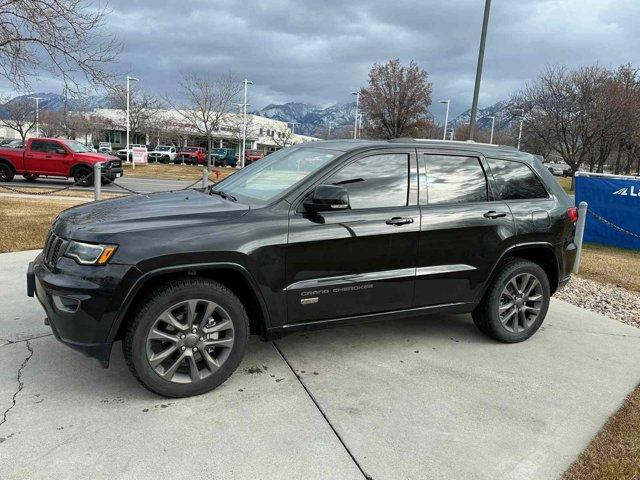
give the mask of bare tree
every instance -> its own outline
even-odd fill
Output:
[[[393,138],[405,136],[413,136],[418,132],[427,128],[431,118],[428,111],[431,101],[431,84],[428,80],[427,72],[419,68],[417,64],[412,62],[407,66],[401,65],[399,59],[393,59],[384,64],[374,64],[369,73],[369,86],[360,90],[360,102],[365,121],[363,122],[366,133],[373,138]]]
[[[275,130],[272,137],[273,141],[279,148],[283,148],[295,144],[294,137],[295,135],[292,129],[287,126],[282,129]]]
[[[1,125],[17,132],[24,143],[28,133],[35,127],[36,121],[36,116],[35,101],[27,97],[17,97],[11,100],[6,97],[0,97],[0,103],[4,112],[0,117],[0,125]]]
[[[194,130],[206,137],[209,151],[212,146],[214,133],[221,128],[222,121],[233,108],[241,89],[241,82],[231,75],[224,75],[213,80],[203,75],[190,73],[184,75],[180,83],[180,91],[186,102],[182,108],[172,107],[181,115],[187,127]],[[173,105],[172,98],[167,98],[168,104]],[[208,155],[208,167],[210,167],[210,159]]]
[[[243,136],[249,139],[258,137],[260,130],[254,121],[253,115],[246,115],[246,135],[245,132],[245,127],[242,113],[238,113],[236,114],[228,114],[223,117],[222,121],[221,130],[231,135],[231,136],[237,144],[239,149],[241,149]]]
[[[616,126],[620,119],[621,113],[610,100],[606,90],[611,88],[611,73],[597,66],[589,66],[570,71],[563,67],[554,67],[548,69],[512,99],[512,106],[524,110],[523,118],[526,131],[547,145],[550,152],[557,152],[575,173],[597,147]]]
[[[140,135],[149,133],[152,127],[157,124],[157,118],[163,106],[162,101],[156,97],[146,92],[134,84],[130,88],[129,111],[129,117],[130,131],[133,135],[138,134]],[[111,106],[121,112],[123,119],[126,119],[126,87],[122,86],[111,87],[109,94],[109,102]],[[136,143],[132,139],[131,143]]]
[[[108,12],[89,0],[6,0],[0,3],[0,74],[19,90],[28,90],[31,80],[44,70],[68,84],[78,86],[79,81],[86,80],[93,84],[105,84],[111,76],[105,71],[105,66],[116,58],[120,48],[114,37],[103,33],[102,28],[106,21]]]

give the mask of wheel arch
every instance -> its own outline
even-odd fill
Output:
[[[7,165],[16,175],[17,171],[14,165],[11,161],[4,158],[0,157],[0,164]]]
[[[72,166],[69,173],[69,177],[73,177],[73,176],[78,168],[87,168],[92,171],[93,171],[93,166],[89,164],[85,163],[77,163],[73,165]]]
[[[108,342],[112,342],[122,338],[126,326],[130,320],[130,314],[144,297],[155,288],[173,279],[183,278],[187,276],[195,276],[207,278],[217,281],[227,287],[238,297],[245,307],[250,323],[250,333],[255,334],[266,335],[271,327],[269,312],[258,286],[250,272],[242,265],[234,263],[210,263],[204,264],[173,266],[156,269],[143,274],[129,290],[115,318],[109,333]]]
[[[476,303],[480,301],[491,284],[500,271],[500,267],[508,260],[514,258],[520,258],[531,261],[537,264],[544,270],[548,277],[551,294],[553,295],[557,289],[559,284],[559,274],[560,268],[553,244],[545,242],[533,242],[514,245],[507,249],[495,264],[479,296],[476,300]]]

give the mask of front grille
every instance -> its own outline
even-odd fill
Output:
[[[67,245],[67,242],[62,238],[52,233],[50,233],[46,241],[43,253],[45,265],[50,269],[54,268],[59,258],[63,255]]]

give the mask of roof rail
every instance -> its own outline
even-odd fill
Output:
[[[462,144],[472,144],[488,146],[495,147],[504,147],[503,145],[486,143],[480,142],[476,142],[472,140],[452,140],[434,139],[416,138],[400,137],[398,138],[390,139],[389,142],[396,143],[419,142],[430,143],[439,143]]]

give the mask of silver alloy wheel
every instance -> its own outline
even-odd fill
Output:
[[[521,273],[516,275],[509,280],[501,293],[498,310],[498,314],[503,327],[508,331],[514,333],[520,333],[526,331],[534,324],[538,317],[544,299],[542,286],[539,280],[533,275],[529,273]]]
[[[230,316],[224,308],[212,301],[201,299],[194,299],[180,302],[166,309],[155,321],[147,336],[146,343],[146,353],[149,364],[159,376],[168,381],[176,383],[193,383],[204,379],[219,369],[230,355],[234,342],[234,328]]]

